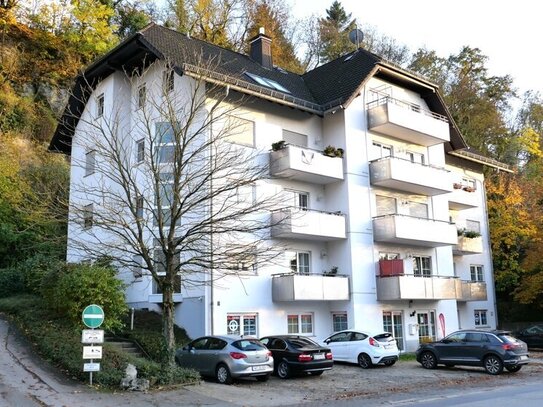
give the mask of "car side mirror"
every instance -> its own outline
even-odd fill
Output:
[[[328,339],[324,341],[324,343],[328,344],[332,341]]]
[[[451,342],[450,340],[446,339],[442,339],[441,342],[445,344],[447,344]]]

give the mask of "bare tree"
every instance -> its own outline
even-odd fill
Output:
[[[243,268],[239,264],[261,264],[270,262],[277,256],[279,248],[268,244],[271,224],[270,211],[277,209],[281,200],[273,188],[261,188],[268,176],[268,154],[238,144],[253,143],[253,126],[239,109],[249,101],[225,86],[207,81],[217,62],[190,57],[194,64],[183,66],[184,75],[178,77],[167,63],[158,62],[143,71],[124,73],[127,89],[134,90],[133,102],[117,101],[111,110],[97,102],[97,114],[83,115],[76,130],[76,143],[81,143],[87,154],[83,161],[75,164],[95,172],[72,187],[70,246],[86,257],[109,256],[124,270],[140,268],[153,279],[163,294],[163,332],[167,349],[166,367],[173,368],[175,364],[174,311],[173,292],[180,283],[186,289],[213,284],[225,276],[242,276]]]

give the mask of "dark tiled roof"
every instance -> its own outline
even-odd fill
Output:
[[[178,73],[194,74],[202,65],[207,68],[204,77],[232,86],[236,90],[253,94],[257,96],[316,114],[324,115],[326,111],[350,101],[362,84],[378,66],[390,66],[377,55],[361,49],[300,75],[280,69],[266,69],[248,56],[188,36],[155,24],[151,24],[121,43],[117,47],[88,67],[82,75],[78,77],[68,104],[54,135],[49,148],[53,151],[59,151],[70,154],[71,148],[71,139],[92,89],[99,81],[117,70],[127,70],[141,66],[143,60],[149,63],[158,58],[169,62]],[[291,93],[286,93],[279,90],[263,86],[245,74],[246,72],[275,81]],[[452,126],[453,137],[458,141],[453,145],[453,149],[465,147],[461,134]],[[452,123],[452,119],[440,99],[434,107],[444,112]],[[436,90],[435,86],[425,82],[424,83]],[[397,69],[401,73],[405,71]]]

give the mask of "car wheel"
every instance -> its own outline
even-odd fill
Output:
[[[221,364],[217,367],[216,372],[216,381],[222,384],[232,384],[233,380],[233,379],[229,370],[227,366],[223,364]]]
[[[385,366],[390,367],[388,366],[393,366],[396,362],[396,360],[388,360],[384,362],[383,362]]]
[[[269,380],[270,375],[268,374],[266,375],[260,376],[256,376],[257,381],[261,382],[265,382]]]
[[[286,379],[289,378],[290,374],[290,370],[289,366],[287,362],[283,360],[283,361],[280,362],[277,367],[277,373],[278,377],[282,379]]]
[[[484,367],[487,373],[491,374],[492,375],[496,375],[500,374],[503,370],[503,364],[500,358],[494,355],[489,355],[491,356],[487,356],[484,360]]]
[[[309,373],[313,376],[318,376],[322,375],[324,371],[313,371],[315,372],[311,372]]]
[[[522,365],[518,365],[514,366],[507,366],[506,368],[509,372],[514,373],[518,372],[522,367]]]
[[[358,364],[360,367],[365,369],[370,368],[374,365],[373,364],[369,355],[365,354],[366,353],[362,353],[358,355]]]
[[[435,369],[437,366],[437,360],[435,356],[432,352],[428,351],[426,351],[421,355],[420,362],[423,367],[427,369]]]

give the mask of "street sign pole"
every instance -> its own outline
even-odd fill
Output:
[[[96,356],[101,360],[102,354],[102,346],[94,347],[94,343],[103,343],[104,337],[104,332],[101,330],[94,330],[103,324],[104,318],[104,312],[102,308],[94,303],[85,308],[82,314],[82,321],[90,330],[83,330],[82,335],[82,343],[91,343],[91,347],[84,347],[83,352],[83,358],[90,356],[90,363],[84,363],[84,371],[89,371],[90,384],[92,387],[93,381],[93,371],[99,371],[99,363],[95,364],[93,360],[93,355],[97,352]],[[85,355],[88,350],[91,350],[90,354]]]

